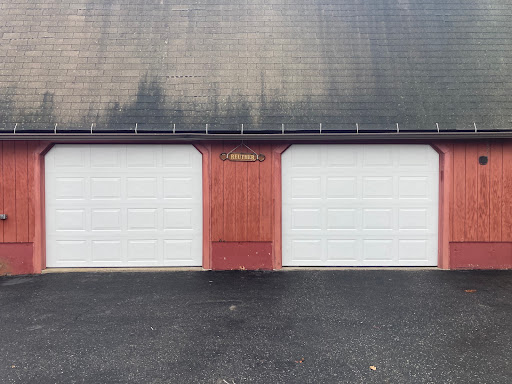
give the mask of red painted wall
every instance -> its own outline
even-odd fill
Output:
[[[253,252],[256,246],[261,245],[260,254],[266,253],[267,244],[273,240],[273,190],[272,165],[273,161],[272,146],[268,144],[250,143],[250,148],[258,154],[264,154],[267,158],[262,162],[234,162],[220,159],[220,154],[229,152],[241,142],[224,142],[211,144],[211,221],[212,269],[238,269],[242,267],[253,268],[249,267],[246,260],[234,258],[230,255],[226,258],[225,252],[231,249],[239,251],[244,248],[244,243],[248,252]],[[257,265],[259,269],[272,269],[272,254]],[[218,242],[226,243],[221,246],[214,245]],[[240,149],[239,152],[248,152],[248,149]],[[231,247],[225,242],[236,244]],[[232,264],[226,263],[226,260],[231,260]]]
[[[211,206],[211,241],[232,241],[236,242],[251,241],[272,241],[272,145],[250,144],[251,149],[266,156],[265,162],[234,162],[221,160],[219,156],[223,152],[227,153],[237,146],[240,142],[228,142],[219,144],[212,144],[211,149],[211,177],[212,183]]]
[[[0,220],[0,243],[19,243],[32,242],[34,238],[35,224],[34,183],[34,172],[35,150],[39,143],[36,141],[26,142],[28,141],[0,141],[0,213],[4,213],[8,215],[8,220]]]
[[[512,260],[509,253],[511,248],[507,245],[501,246],[496,245],[502,243],[508,244],[512,243],[512,141],[489,141],[480,143],[459,143],[453,144],[453,162],[452,166],[453,184],[450,212],[451,234],[450,259],[450,267],[474,269],[483,268],[512,268]],[[479,156],[488,156],[488,165],[479,165]]]
[[[448,237],[450,244],[449,267],[454,269],[465,268],[512,268],[512,261],[510,256],[512,240],[512,141],[491,141],[480,143],[461,143],[443,144],[450,154],[447,174],[450,187]],[[211,265],[205,262],[205,266],[216,269],[220,266],[224,269],[241,267],[240,260],[231,258],[233,266],[216,263],[220,256],[219,250],[228,249],[231,243],[238,253],[244,246],[252,253],[259,244],[263,254],[270,243],[272,255],[254,268],[280,268],[280,156],[277,149],[284,146],[261,143],[249,143],[253,150],[266,156],[265,162],[241,163],[222,161],[219,157],[220,153],[232,150],[239,142],[205,143],[207,160],[203,170],[205,179],[210,181],[209,196],[205,195],[210,207],[209,225],[205,223],[209,237],[204,244],[211,253]],[[37,272],[44,261],[44,234],[37,213],[43,211],[44,201],[39,201],[40,179],[36,166],[36,151],[41,149],[39,141],[0,141],[0,212],[9,215],[8,219],[0,222],[0,245],[14,244],[29,244],[34,242],[33,251],[35,261],[31,264],[25,251],[8,248],[9,261],[5,252],[0,252],[0,264],[8,262],[10,266],[9,271],[0,269],[0,273],[27,273],[27,266],[33,265],[33,271]],[[479,165],[478,158],[484,154],[490,159],[487,165]],[[221,247],[215,243],[225,243]]]
[[[8,220],[0,220],[0,274],[23,274],[33,272],[32,251],[35,232],[34,176],[35,150],[39,143],[38,141],[0,141],[0,212],[8,215]]]

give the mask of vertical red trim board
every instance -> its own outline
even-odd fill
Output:
[[[202,265],[204,269],[211,269],[211,202],[210,198],[211,194],[211,182],[210,184],[211,176],[210,161],[211,145],[194,144],[194,146],[202,155],[202,179],[203,201],[203,258]]]
[[[444,269],[449,269],[450,235],[450,197],[452,189],[452,151],[450,145],[440,144],[431,144],[432,148],[439,153],[439,198],[438,251],[438,267]]]
[[[283,145],[275,146],[272,151],[273,169],[272,175],[273,179],[273,194],[274,198],[273,205],[274,218],[273,222],[274,226],[273,231],[273,257],[274,269],[282,269],[282,179],[281,175],[282,175],[281,161],[282,153],[292,145],[290,144],[285,144]]]
[[[34,229],[34,246],[33,259],[34,273],[41,273],[42,270],[46,268],[46,243],[45,220],[45,156],[54,144],[49,142],[41,142],[39,146],[35,148],[33,154],[35,162],[31,165],[34,167],[34,187],[33,191],[34,197],[34,208],[35,212]]]

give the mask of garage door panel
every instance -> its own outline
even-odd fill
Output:
[[[334,198],[353,199],[357,199],[358,183],[356,177],[327,177],[327,198]]]
[[[387,177],[368,176],[364,177],[362,183],[363,187],[362,198],[365,199],[392,199],[394,194],[394,188],[393,177]]]
[[[161,148],[153,148],[153,150],[145,150],[144,146],[128,146],[126,150],[126,164],[127,168],[157,168],[157,155]]]
[[[301,178],[297,177],[292,179],[292,198],[317,198],[317,199],[321,197],[322,186],[320,177],[313,177]]]
[[[327,165],[330,169],[330,167],[356,167],[359,154],[357,150],[348,148],[344,151],[339,151],[333,148],[327,148]]]
[[[425,239],[403,239],[399,241],[399,258],[401,261],[410,260],[427,260],[428,250],[428,241]]]
[[[52,256],[59,259],[63,263],[64,267],[76,263],[84,264],[88,261],[90,257],[89,252],[90,249],[88,245],[86,240],[56,240],[48,245],[47,252],[47,256]],[[70,261],[72,264],[69,264]]]
[[[393,166],[393,148],[390,146],[362,146],[363,158],[363,166],[373,168],[388,168]]]
[[[394,253],[394,241],[391,239],[364,239],[363,242],[363,259],[367,264],[374,265],[376,262],[376,265],[386,265],[391,262],[395,256]]]
[[[428,170],[430,165],[429,161],[431,152],[431,148],[427,146],[416,146],[415,150],[412,152],[408,146],[398,148],[398,158],[399,166],[407,168],[412,167],[416,168],[420,167],[424,168]]]
[[[321,153],[311,153],[305,146],[300,148],[296,148],[291,155],[291,162],[290,166],[294,168],[318,168],[322,166],[322,158]]]
[[[393,226],[394,222],[393,217],[393,210],[391,209],[381,208],[383,209],[363,209],[363,230],[393,230]]]
[[[292,209],[292,230],[302,230],[306,229],[311,230],[320,230],[322,226],[321,219],[322,221],[322,217],[320,209],[314,208],[305,209],[301,208],[302,209]]]
[[[171,263],[174,261],[179,262],[177,263],[185,262],[190,259],[196,250],[194,248],[194,243],[192,240],[184,239],[168,239],[164,241],[164,259],[167,264]]]
[[[59,200],[82,200],[86,198],[86,183],[83,177],[58,177],[53,185],[53,187],[50,191],[55,198]]]
[[[429,210],[426,208],[413,209],[409,208],[404,208],[399,210],[399,230],[422,230],[427,231],[429,227],[429,222],[428,218],[429,214]]]
[[[92,262],[112,263],[122,263],[122,242],[118,240],[92,240]]]
[[[121,209],[91,209],[91,231],[122,231],[122,214]]]
[[[315,260],[315,255],[323,255],[322,248],[322,241],[318,239],[311,240],[305,239],[303,240],[292,240],[291,245],[291,251],[294,255],[296,260]]]
[[[343,240],[334,239],[330,240],[327,240],[327,260],[329,263],[333,263],[337,265],[357,264],[360,251],[360,245],[358,239],[349,239]]]
[[[430,194],[430,190],[429,186],[430,182],[428,177],[406,177],[404,176],[399,178],[399,198],[429,199]]]
[[[185,147],[175,148],[171,148],[163,147],[163,166],[173,168],[193,168],[193,162],[191,154],[189,148]]]
[[[46,156],[46,203],[47,267],[165,266],[201,266],[202,259],[202,156],[192,145],[56,145]],[[64,158],[71,153],[79,153],[64,167],[55,167],[56,158]]]
[[[133,265],[142,266],[146,265],[149,266],[153,265],[157,265],[159,260],[158,249],[158,239],[134,239],[127,241],[128,248],[127,257],[127,262]]]
[[[77,210],[57,209],[55,212],[55,231],[86,231],[86,214],[85,210],[81,209]]]
[[[192,209],[187,209],[178,208],[174,209],[164,209],[164,229],[169,230],[192,230],[194,222],[194,213]]]
[[[158,199],[158,181],[157,177],[130,177],[126,179],[126,191],[128,199]]]
[[[158,212],[156,208],[144,209],[136,209],[128,209],[127,214],[127,230],[130,231],[148,230],[152,230],[156,231],[158,226]]]
[[[77,169],[78,168],[86,168],[86,161],[90,152],[89,148],[81,147],[83,148],[73,148],[69,147],[65,148],[61,147],[59,151],[51,157],[50,162],[53,166],[54,169],[69,168]]]
[[[360,227],[358,217],[358,211],[355,209],[327,209],[327,224],[326,228],[329,230],[356,230]]]
[[[385,266],[422,265],[437,265],[438,185],[439,160],[437,153],[430,146],[420,145],[292,145],[282,156],[283,171],[283,265],[340,265]],[[307,163],[308,153],[312,153],[315,163],[321,162],[319,168],[309,168],[302,165]],[[300,159],[301,167],[293,166],[293,158]],[[315,189],[312,193],[311,180],[315,180]],[[412,161],[407,163],[408,155]],[[297,180],[304,181],[302,186]]]
[[[179,178],[169,178],[167,177],[163,179],[163,195],[165,199],[192,199],[196,196],[193,195],[194,190],[193,185],[193,179],[188,177],[186,178],[181,177]]]
[[[121,178],[103,177],[99,178],[93,177],[90,180],[90,197],[92,200],[117,199],[121,199],[122,182]]]
[[[126,147],[118,148],[112,148],[111,146],[109,151],[105,151],[102,145],[95,147],[91,147],[90,150],[91,155],[90,158],[91,168],[120,168],[122,163],[122,159],[125,158]]]

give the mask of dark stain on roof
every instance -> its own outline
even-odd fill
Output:
[[[287,131],[317,130],[321,123],[324,131],[355,130],[356,125],[364,131],[410,130],[450,130],[473,130],[475,124],[482,130],[512,129],[512,3],[508,0],[301,0],[209,1],[205,0],[159,1],[112,0],[108,1],[62,0],[0,0],[0,115],[0,130],[38,131],[65,130],[132,131],[136,126],[143,131],[204,131],[207,123],[212,131],[239,131],[243,123],[245,131],[281,131],[283,123]]]

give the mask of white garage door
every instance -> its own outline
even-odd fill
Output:
[[[283,238],[283,266],[437,266],[439,156],[429,145],[292,145],[282,156]]]
[[[192,145],[55,145],[45,157],[47,267],[202,266],[202,156]]]

